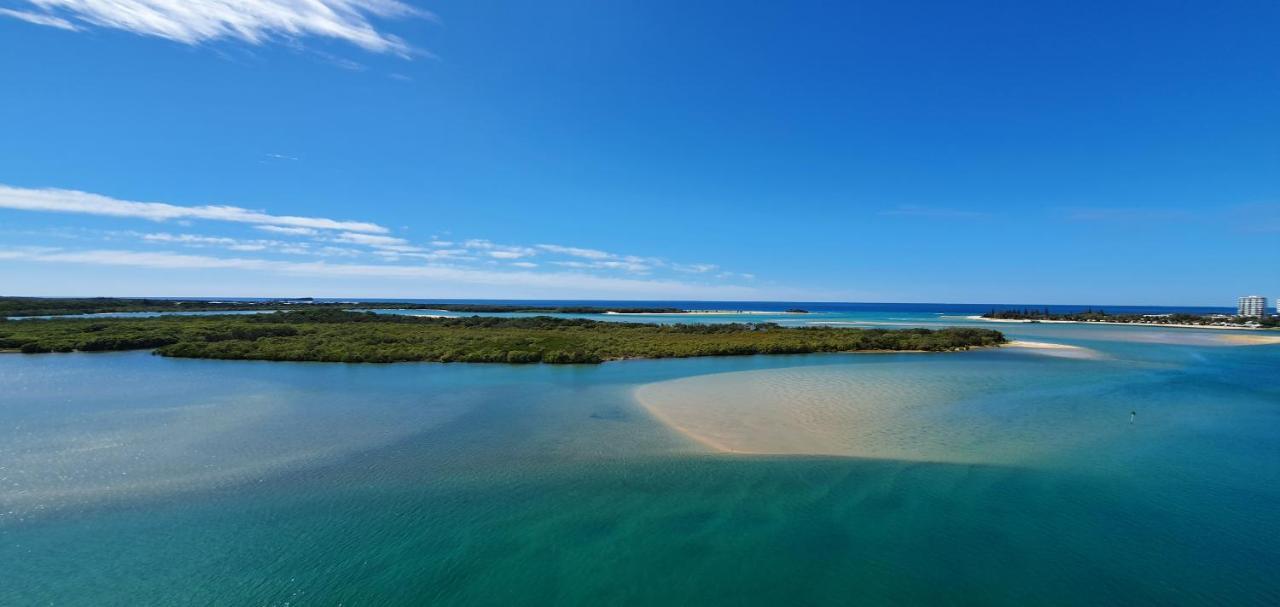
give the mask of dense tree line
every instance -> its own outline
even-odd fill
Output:
[[[22,320],[0,323],[0,348],[28,353],[152,349],[164,356],[200,358],[341,362],[387,362],[410,361],[531,363],[595,363],[618,359],[861,351],[950,351],[1002,344],[1006,339],[996,330],[968,328],[898,330],[820,327],[788,328],[769,323],[671,324],[616,323],[551,317],[499,318],[495,317],[425,318],[325,310],[307,310],[262,316],[175,316],[151,318]]]
[[[982,318],[1038,321],[1039,320],[1085,322],[1113,322],[1143,324],[1194,324],[1211,325],[1215,324],[1240,325],[1253,323],[1266,327],[1280,327],[1280,318],[1272,317],[1250,317],[1215,315],[1208,316],[1180,313],[1153,315],[1129,314],[1110,314],[1102,309],[1095,310],[1091,309],[1072,313],[1051,313],[1048,308],[1040,309],[1025,308],[1020,310],[992,310],[982,315]]]

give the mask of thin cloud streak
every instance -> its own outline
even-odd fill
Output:
[[[331,255],[336,254],[327,247],[323,249],[313,249],[306,243],[285,242],[276,240],[257,239],[253,240],[239,240],[234,238],[191,234],[162,233],[141,234],[141,240],[150,243],[175,244],[192,247],[214,247],[243,252],[265,252],[298,255]]]
[[[544,272],[607,275],[621,273],[647,279],[660,271],[722,280],[747,274],[722,273],[716,264],[672,262],[661,258],[617,254],[596,249],[550,244],[526,246],[496,243],[487,239],[441,240],[433,236],[424,245],[389,233],[389,229],[374,223],[316,217],[280,216],[239,207],[219,205],[185,206],[156,202],[137,202],[74,190],[17,188],[0,184],[0,209],[23,211],[129,218],[187,226],[194,220],[226,222],[248,226],[257,232],[275,235],[278,239],[240,238],[234,233],[198,233],[204,230],[192,229],[184,233],[100,232],[107,240],[122,236],[151,245],[173,245],[190,248],[213,248],[270,255],[306,255],[318,257],[359,257],[389,263],[416,260],[459,267],[502,266]],[[682,283],[679,277],[667,275],[666,279]]]
[[[545,251],[564,255],[596,260],[611,259],[617,257],[616,255],[603,251],[592,249],[567,246],[548,244],[538,244],[536,247]]]
[[[65,19],[49,15],[18,10],[0,8],[0,16],[5,16],[27,22],[33,24],[46,26],[69,31],[79,31],[81,28]]]
[[[622,261],[593,261],[589,262],[577,261],[555,261],[550,263],[559,266],[580,269],[602,269],[623,270],[635,274],[644,274],[648,273],[653,269],[649,266],[641,263]]]
[[[311,228],[293,227],[266,225],[258,225],[253,228],[263,231],[280,234],[295,236],[315,236],[320,233],[316,230]]]
[[[337,242],[352,244],[358,244],[378,248],[394,250],[417,251],[422,249],[410,245],[408,241],[402,238],[389,236],[349,232],[345,232],[337,235],[333,240]]]
[[[377,278],[418,280],[471,285],[497,286],[511,288],[558,289],[578,291],[589,290],[602,293],[649,297],[659,294],[671,296],[742,298],[758,295],[752,288],[728,285],[698,285],[669,280],[606,277],[574,272],[558,272],[498,271],[442,266],[385,265],[344,263],[282,261],[250,258],[226,258],[165,252],[144,252],[106,249],[79,251],[67,251],[45,248],[0,249],[0,259],[39,262],[177,270],[235,270],[318,277],[340,280]]]
[[[317,217],[279,216],[232,206],[213,205],[197,206],[182,206],[165,203],[128,201],[80,191],[50,188],[46,189],[18,188],[0,184],[0,208],[19,210],[137,218],[159,221],[196,219],[288,227],[386,234],[389,229],[373,223],[337,220]]]
[[[157,37],[193,46],[225,39],[235,40],[257,46],[272,41],[294,41],[308,36],[341,40],[375,53],[392,54],[407,58],[422,53],[397,36],[379,31],[371,21],[376,18],[385,20],[419,18],[434,20],[434,15],[398,0],[158,0],[26,0],[32,11],[4,9],[0,14],[35,24],[74,30],[86,26],[123,30],[139,35]]]

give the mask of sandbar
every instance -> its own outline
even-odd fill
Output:
[[[1280,344],[1280,335],[1222,335],[1217,337],[1223,341],[1237,345],[1269,345]]]
[[[1012,340],[1001,347],[1025,349],[1031,350],[1039,354],[1065,358],[1088,359],[1100,359],[1105,357],[1102,353],[1092,349],[1079,346],[1055,343],[1018,340]]]
[[[928,462],[979,463],[1011,463],[1023,454],[1011,454],[997,437],[975,435],[973,425],[947,423],[947,413],[958,403],[995,391],[1002,391],[1017,379],[1013,373],[991,373],[981,367],[963,371],[894,363],[852,367],[840,365],[731,372],[676,379],[641,385],[632,392],[637,403],[659,422],[706,451],[725,454],[834,456]]]

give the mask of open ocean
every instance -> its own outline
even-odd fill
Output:
[[[1077,347],[1073,350],[1011,348],[940,354],[830,354],[612,362],[601,365],[333,364],[168,359],[143,353],[0,354],[0,605],[954,605],[1278,605],[1280,597],[1280,345],[1242,345],[1229,337],[1254,332],[1099,325],[986,323],[965,318],[1007,305],[589,301],[536,303],[728,309],[744,314],[593,316],[610,320],[664,322],[770,322],[875,327],[983,326],[1026,341]],[[1100,307],[1110,312],[1231,312],[1225,308],[1049,306],[1054,312]],[[811,314],[780,314],[798,306]]]

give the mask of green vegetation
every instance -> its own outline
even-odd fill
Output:
[[[1280,318],[1272,317],[1261,318],[1219,315],[1202,316],[1182,313],[1151,315],[1127,314],[1109,314],[1104,310],[1089,309],[1082,312],[1070,313],[1052,313],[1046,308],[1041,310],[1032,309],[991,311],[982,315],[982,318],[1039,321],[1105,322],[1162,325],[1190,325],[1243,326],[1280,327]]]
[[[45,316],[110,313],[159,312],[219,312],[224,311],[346,309],[395,309],[436,310],[465,313],[550,313],[583,314],[612,312],[631,313],[682,313],[682,309],[655,307],[539,306],[496,304],[422,303],[392,302],[316,302],[310,298],[243,301],[101,298],[60,298],[0,297],[0,317]]]
[[[151,349],[164,356],[200,358],[340,362],[392,362],[403,361],[545,363],[593,363],[621,359],[860,351],[951,351],[1002,344],[1005,340],[999,331],[967,328],[892,330],[818,327],[784,328],[774,324],[697,324],[669,325],[603,322],[549,317],[513,318],[480,317],[454,318],[424,318],[324,309],[262,315],[216,316],[171,316],[148,318],[19,320],[0,322],[0,349],[27,353]]]

